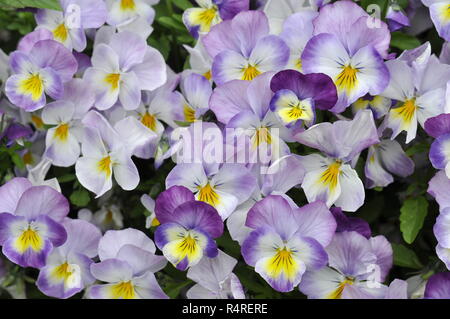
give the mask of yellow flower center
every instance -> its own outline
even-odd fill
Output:
[[[111,176],[111,170],[112,162],[110,156],[106,156],[98,162],[98,170],[103,173],[108,177]]]
[[[211,186],[208,182],[204,187],[199,186],[199,190],[198,195],[199,200],[207,203],[215,207],[218,205],[220,201],[219,196]]]
[[[184,117],[186,122],[192,123],[196,121],[195,110],[188,105],[186,103],[183,108]]]
[[[156,130],[156,118],[152,115],[147,112],[141,117],[141,123],[151,130],[154,131]]]
[[[272,138],[269,129],[266,127],[259,127],[261,128],[257,129],[253,137],[253,143],[252,143],[255,148],[259,146],[263,143],[270,144],[272,143]]]
[[[203,74],[203,75],[208,81],[211,80],[212,76],[211,70],[208,70],[208,71]]]
[[[134,0],[121,0],[121,10],[123,11],[130,10],[134,10],[135,8],[135,4]]]
[[[62,124],[60,124],[56,129],[54,135],[55,138],[61,140],[59,141],[64,142],[67,140],[69,131],[69,125],[66,123]]]
[[[248,66],[242,69],[243,74],[241,79],[244,80],[250,81],[254,79],[256,77],[262,73],[254,66],[249,64]]]
[[[38,101],[41,97],[43,93],[44,87],[44,85],[43,80],[39,74],[32,74],[26,79],[21,82],[20,87],[20,91],[23,93],[31,95],[32,100],[34,101]]]
[[[133,285],[131,281],[126,281],[128,282],[121,282],[112,286],[111,290],[112,298],[115,299],[134,299],[135,297],[135,290]]]
[[[67,40],[68,36],[68,31],[64,23],[61,24],[53,30],[53,32],[54,38],[62,42],[64,42]]]
[[[338,89],[349,92],[353,90],[356,86],[357,82],[357,77],[358,69],[354,68],[349,65],[345,65],[347,66],[342,67],[342,70],[337,77],[336,81],[336,85]]]
[[[24,163],[24,164],[28,165],[32,165],[34,161],[32,153],[29,151],[25,153],[22,158]]]
[[[295,67],[296,69],[300,71],[302,70],[302,62],[301,58],[299,58],[296,60]]]
[[[25,252],[26,250],[30,248],[35,251],[39,251],[42,249],[43,245],[43,240],[39,234],[34,230],[30,227],[28,227],[17,239],[15,243],[17,250],[21,253]]]
[[[34,125],[37,129],[43,128],[44,124],[42,120],[39,116],[33,115],[31,116],[31,120]]]
[[[296,272],[297,268],[297,265],[293,257],[292,251],[285,247],[283,248],[278,248],[276,252],[275,256],[270,259],[267,264],[267,270],[268,274],[272,277],[278,277],[281,273],[285,274],[287,278],[291,278],[295,277]]]
[[[335,161],[334,163],[330,164],[326,170],[322,173],[320,177],[319,182],[333,190],[335,189],[338,183],[339,173],[340,175],[340,168],[342,164],[340,161]]]
[[[354,279],[350,278],[346,278],[345,280],[340,283],[337,289],[332,292],[329,296],[326,297],[329,299],[341,299],[342,295],[343,292],[346,285],[353,285],[354,281]]]
[[[215,18],[217,13],[217,9],[213,7],[212,8],[204,9],[199,13],[198,18],[202,28],[201,32],[208,32],[210,29],[212,23]]]
[[[415,114],[417,107],[415,103],[415,98],[414,98],[404,101],[404,102],[400,107],[392,109],[391,111],[397,116],[402,118],[403,122],[407,123],[411,122]]]
[[[71,275],[72,273],[70,265],[66,262],[62,264],[54,269],[53,274],[56,278],[67,280]]]
[[[112,74],[108,74],[105,78],[105,82],[106,82],[110,85],[112,90],[116,90],[118,87],[120,79],[120,74],[116,73],[110,73]]]

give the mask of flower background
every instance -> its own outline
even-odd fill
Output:
[[[0,274],[1,298],[135,298],[227,298],[450,298],[450,294],[439,290],[450,285],[448,277],[450,239],[447,223],[449,181],[447,83],[450,79],[447,24],[432,14],[450,3],[446,1],[369,0],[359,1],[310,1],[299,11],[292,0],[279,0],[293,11],[282,14],[269,6],[272,1],[214,1],[215,17],[205,19],[210,1],[167,0],[153,1],[116,1],[122,5],[141,5],[138,17],[131,18],[114,9],[115,1],[102,1],[95,12],[105,11],[103,21],[91,14],[83,28],[74,28],[59,42],[54,28],[41,10],[63,10],[71,1],[24,1],[0,0],[0,178],[0,202],[0,228]],[[278,141],[285,167],[272,178],[256,173],[257,165],[240,167],[172,162],[167,153],[172,146],[168,136],[175,127],[193,129],[200,119],[215,127],[277,127],[282,132]],[[41,70],[52,69],[45,81],[44,101],[28,103],[10,78],[21,75],[23,59]],[[41,239],[48,252],[38,258],[24,253],[35,248],[20,249],[5,240],[9,236],[20,238],[14,225],[20,222],[53,224]],[[353,85],[351,63],[337,71],[324,60],[349,59],[370,73]],[[378,9],[383,25],[374,29],[356,26],[362,18]],[[380,288],[367,288],[369,264],[381,268]],[[196,238],[192,254],[181,252],[175,234],[182,232],[185,239]],[[83,289],[69,290],[70,274],[82,272]],[[56,57],[67,53],[62,67],[46,63],[53,44]],[[304,113],[292,120],[283,108],[299,102]],[[96,81],[105,74],[120,74],[120,92],[109,95],[119,79]],[[269,137],[257,129],[245,143],[267,142]],[[32,198],[22,194],[36,192],[36,196],[45,209],[33,211]],[[62,211],[56,220],[47,209],[57,199],[62,203],[54,209]],[[412,112],[407,106],[418,101],[413,115],[396,117],[397,113]],[[98,162],[104,163],[98,177],[89,170]],[[278,263],[294,263],[296,267],[278,266],[269,258],[279,258]],[[70,133],[71,147],[57,144]],[[60,265],[79,265],[81,270],[62,269]],[[63,285],[52,280],[58,268]],[[87,243],[84,247],[75,246],[77,236]],[[332,181],[334,175],[348,177],[348,181]],[[38,42],[49,41],[40,52]],[[321,177],[323,189],[313,185]],[[264,249],[277,246],[271,255]],[[204,20],[216,25],[210,30]],[[72,1],[84,7],[86,1]],[[355,33],[345,35],[345,27]],[[283,254],[298,250],[301,254]]]

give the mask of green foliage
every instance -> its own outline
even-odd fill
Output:
[[[400,210],[400,229],[403,235],[403,239],[408,243],[411,244],[416,238],[423,225],[426,216],[428,212],[428,202],[422,195],[417,197],[405,200]]]
[[[390,45],[395,48],[397,48],[401,50],[407,50],[415,48],[421,45],[421,43],[416,37],[400,32],[392,32],[391,35],[391,41]]]
[[[58,0],[0,0],[0,7],[8,9],[21,8],[27,8],[25,7],[36,8],[48,9],[57,10],[61,10],[61,8]]]
[[[414,251],[400,244],[392,244],[394,259],[394,265],[402,267],[405,267],[415,269],[422,269],[423,265]]]
[[[80,207],[85,207],[89,204],[90,200],[90,196],[88,192],[88,191],[83,188],[82,188],[75,190],[70,196],[70,202],[74,205]]]

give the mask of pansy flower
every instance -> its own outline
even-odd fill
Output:
[[[370,109],[373,113],[374,119],[379,119],[386,115],[389,111],[392,104],[391,99],[381,96],[382,95],[372,96],[366,93],[366,95],[358,99],[351,105],[353,113],[356,114],[360,110],[366,109]]]
[[[292,142],[292,134],[278,118],[276,114],[270,110],[270,103],[274,95],[270,88],[270,83],[273,76],[273,72],[268,72],[257,77],[252,81],[234,80],[219,86],[214,91],[210,100],[210,107],[220,122],[225,124],[230,133],[225,135],[227,147],[234,147],[236,155],[238,159],[242,158],[248,163],[253,163],[264,162],[265,165],[271,161],[290,153],[289,149],[285,142]]]
[[[31,182],[24,178],[15,178],[0,187],[0,212],[0,245],[2,245],[2,252],[11,261],[23,267],[28,267],[41,268],[45,265],[47,257],[55,247],[61,246],[66,241],[67,235],[66,231],[61,223],[69,211],[69,204],[66,198],[58,192],[52,188],[47,186],[32,186]]]
[[[79,79],[74,79],[65,85],[65,93],[63,99],[48,104],[42,112],[42,120],[45,124],[54,126],[47,130],[45,156],[52,160],[53,165],[66,167],[74,165],[80,155],[80,145],[83,135],[83,126],[80,122],[84,116],[93,105],[95,100],[94,92],[90,88],[87,83]]]
[[[155,11],[152,6],[158,4],[160,0],[105,0],[108,11],[108,14],[106,22],[113,26],[119,26],[129,24],[138,19],[142,18],[150,25],[152,24],[155,16]]]
[[[42,28],[51,31],[55,40],[63,44],[70,50],[74,49],[79,52],[83,51],[86,47],[87,42],[84,29],[97,28],[101,26],[105,23],[107,12],[105,4],[103,0],[59,0],[62,11],[51,10],[47,9],[39,9],[35,15],[38,30]]]
[[[97,226],[102,232],[113,229],[123,229],[123,215],[120,209],[120,207],[114,204],[106,205],[102,205],[100,209],[94,213],[88,209],[85,208],[78,211],[78,218],[89,222]]]
[[[182,78],[180,85],[181,91],[181,95],[178,91],[179,97],[179,103],[175,105],[177,116],[183,122],[191,123],[200,119],[209,109],[209,102],[212,92],[211,84],[208,79],[201,75],[193,73],[189,74],[185,74]]]
[[[36,284],[41,291],[48,296],[59,298],[68,298],[81,291],[87,286],[92,284],[95,280],[90,271],[90,266],[93,262],[92,260],[97,254],[98,244],[101,237],[101,233],[99,229],[93,225],[83,220],[73,220],[67,218],[63,223],[67,233],[67,240],[62,246],[55,248],[47,258],[45,267],[41,268],[39,274]]]
[[[291,207],[298,207],[286,194],[289,190],[301,183],[304,177],[305,173],[300,156],[295,154],[291,154],[282,157],[269,164],[266,170],[261,170],[261,165],[254,165],[251,170],[258,182],[258,186],[250,198],[245,202],[238,206],[232,214],[227,218],[227,227],[232,239],[242,244],[245,239],[252,230],[245,225],[248,212],[255,203],[265,197],[272,195],[278,195],[282,196],[290,203]]]
[[[301,281],[306,270],[318,270],[326,265],[328,258],[324,248],[331,242],[336,226],[334,219],[324,203],[319,201],[294,209],[290,206],[287,200],[277,195],[271,195],[256,203],[247,214],[246,226],[253,229],[242,245],[241,252],[247,264],[255,267],[255,271],[261,275],[275,290],[282,292],[292,291]]]
[[[155,278],[154,273],[164,268],[167,262],[163,256],[154,255],[156,248],[152,240],[139,230],[128,228],[123,230],[111,230],[105,233],[100,240],[98,247],[99,263],[91,264],[90,269],[92,274],[96,279],[106,283],[92,286],[88,292],[88,297],[95,299],[166,299],[168,298],[162,290]]]
[[[184,99],[182,95],[173,91],[179,82],[178,75],[167,73],[171,79],[162,86],[152,91],[142,91],[142,101],[136,110],[127,111],[117,105],[108,111],[108,118],[114,123],[118,122],[128,116],[132,116],[141,122],[148,130],[152,134],[156,134],[156,138],[150,140],[145,144],[136,148],[133,153],[134,156],[145,159],[154,158],[156,154],[159,144],[166,130],[164,123],[173,128],[179,127],[175,121],[184,121],[184,117],[181,110]]]
[[[277,73],[273,77],[270,84],[271,89],[275,94],[272,98],[270,104],[270,108],[278,117],[283,124],[288,127],[303,123],[307,126],[314,124],[315,118],[315,109],[327,110],[332,108],[335,104],[337,100],[336,88],[331,78],[324,74],[303,74],[294,70],[286,70]]]
[[[450,41],[450,11],[449,9],[450,1],[446,0],[422,0],[422,3],[429,8],[430,16],[437,31],[440,37],[447,41]]]
[[[133,110],[139,107],[141,100],[141,90],[153,90],[165,83],[166,79],[166,65],[162,56],[157,50],[148,46],[145,40],[133,33],[128,31],[123,31],[112,36],[109,44],[101,43],[94,48],[92,59],[92,67],[85,71],[84,78],[94,89],[96,93],[96,100],[95,105],[98,110],[105,110],[111,108],[118,100],[125,110]]]
[[[206,169],[202,164],[196,163],[189,164],[187,163],[182,163],[175,166],[166,178],[166,189],[176,185],[186,187],[194,193],[197,200],[205,202],[216,208],[224,221],[235,209],[239,205],[247,200],[253,192],[256,186],[256,180],[249,170],[242,164],[223,163],[217,170],[211,171]]]
[[[214,239],[221,236],[223,232],[223,223],[221,218],[217,211],[210,205],[200,201],[196,201],[192,192],[188,189],[182,186],[173,186],[160,194],[156,200],[156,205],[155,209],[156,217],[161,224],[156,230],[155,235],[155,242],[166,258],[179,270],[184,270],[199,263],[202,258],[213,258],[217,256],[218,252],[217,246]]]
[[[69,50],[59,43],[53,40],[42,40],[34,43],[31,47],[11,53],[10,58],[10,64],[13,75],[7,79],[5,88],[5,92],[7,96],[12,103],[28,112],[34,111],[45,106],[46,102],[46,94],[55,99],[60,99],[63,95],[64,89],[63,84],[69,81],[77,70],[77,62]]]
[[[183,21],[191,34],[194,38],[198,38],[200,34],[204,34],[209,32],[211,27],[224,20],[232,19],[239,12],[249,10],[249,0],[194,0],[201,7],[190,8],[186,9],[183,14]]]
[[[108,191],[112,186],[112,178],[113,174],[118,184],[125,190],[132,190],[139,184],[139,175],[136,167],[131,157],[136,148],[146,144],[150,140],[156,138],[156,134],[152,133],[141,123],[133,117],[127,117],[116,123],[113,128],[105,118],[99,113],[95,111],[90,111],[84,118],[82,122],[85,125],[81,150],[83,155],[77,161],[75,167],[76,175],[79,181],[84,187],[93,192],[99,197]]]
[[[402,177],[406,177],[410,175],[414,172],[414,161],[406,155],[400,144],[396,140],[383,139],[380,143],[370,146],[368,150],[367,161],[366,159],[365,167],[366,185],[368,188],[381,187],[385,187],[393,182],[394,180],[392,175],[396,175]]]
[[[368,93],[372,95],[379,95],[386,87],[389,80],[389,72],[384,64],[383,57],[387,57],[390,39],[390,33],[385,23],[370,17],[362,8],[352,1],[339,1],[332,4],[328,4],[321,8],[319,15],[314,21],[314,36],[307,44],[301,57],[302,61],[303,73],[324,73],[331,77],[336,85],[338,93],[338,101],[332,111],[339,113],[356,100]],[[379,25],[379,27],[370,27],[370,23]]]
[[[238,14],[231,20],[224,21],[218,25],[214,26],[208,34],[202,38],[203,43],[207,51],[213,59],[212,72],[212,76],[215,82],[219,85],[232,80],[251,80],[262,73],[270,71],[277,71],[283,68],[289,60],[289,49],[280,37],[273,35],[269,35],[269,27],[267,18],[264,13],[257,11],[246,11]]]
[[[393,263],[391,246],[384,236],[378,236],[367,239],[360,234],[354,231],[347,231],[336,234],[331,242],[326,248],[328,255],[328,266],[316,271],[307,271],[300,285],[300,290],[310,298],[315,299],[371,299],[382,298],[386,295],[387,287],[382,284]]]
[[[450,145],[450,114],[442,114],[428,119],[425,123],[425,129],[427,133],[431,136],[435,138],[430,148],[429,157],[430,161],[434,168],[439,169],[445,170],[445,173],[449,179],[450,177],[450,155],[448,152],[448,148]]]
[[[313,35],[313,20],[318,16],[318,12],[311,10],[305,10],[294,14],[287,18],[283,24],[283,29],[280,36],[288,46],[290,50],[290,58],[285,68],[299,71],[302,72],[302,62],[301,57],[305,46]]]
[[[390,31],[393,32],[398,30],[404,27],[409,27],[411,24],[409,19],[407,15],[397,3],[391,2],[387,10],[386,15],[386,21],[388,25]]]
[[[450,272],[444,272],[440,273],[437,273],[430,277],[426,283],[424,295],[424,299],[450,299]]]
[[[440,63],[437,57],[431,54],[431,47],[429,43],[425,44],[415,49],[409,51],[405,51],[400,57],[394,60],[387,61],[386,64],[391,74],[391,78],[388,86],[382,95],[397,101],[396,107],[391,108],[388,116],[385,119],[384,125],[392,130],[392,139],[403,131],[407,133],[406,140],[406,144],[415,138],[417,131],[417,125],[418,123],[423,127],[426,120],[431,117],[437,116],[445,111],[445,92],[447,80],[450,78],[450,66],[445,64]]]
[[[236,259],[219,250],[218,255],[214,258],[204,258],[196,265],[191,267],[186,274],[188,278],[196,282],[196,284],[187,291],[186,296],[190,299],[245,299],[243,288],[237,276],[232,272],[237,263]]]
[[[378,135],[371,110],[364,110],[358,112],[353,120],[340,120],[333,123],[323,123],[317,124],[307,130],[296,135],[296,140],[305,145],[322,151],[326,156],[315,154],[305,156],[301,159],[306,172],[302,183],[302,187],[309,202],[323,200],[329,206],[334,204],[346,211],[356,211],[364,202],[365,194],[363,184],[357,173],[350,164],[353,158],[366,148],[379,142]]]
[[[190,69],[188,69],[194,73],[203,75],[207,80],[212,81],[212,75],[211,71],[212,63],[212,59],[207,52],[204,47],[203,42],[199,39],[193,48],[186,45],[182,45],[189,53],[189,59]]]
[[[330,0],[265,0],[265,3],[263,9],[269,20],[270,30],[270,34],[279,34],[283,29],[287,20],[294,16],[298,13],[302,13],[307,12],[306,14],[312,13],[316,13],[319,8]]]

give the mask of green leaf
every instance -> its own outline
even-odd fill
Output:
[[[0,7],[7,8],[23,8],[27,7],[36,8],[49,9],[62,11],[58,0],[0,0]]]
[[[417,143],[412,146],[405,151],[406,155],[412,157],[410,156],[414,155],[418,153],[428,153],[429,147],[429,143],[425,142],[421,142],[423,143]]]
[[[83,207],[89,204],[90,200],[90,197],[88,191],[84,189],[79,189],[75,191],[70,195],[70,199],[71,203],[79,207]]]
[[[192,283],[192,281],[191,280],[187,280],[179,283],[175,283],[177,282],[167,284],[166,288],[165,286],[165,291],[168,296],[172,299],[174,299],[179,296],[180,293],[183,288]]]
[[[403,235],[404,240],[410,245],[414,241],[423,225],[426,216],[428,211],[428,202],[422,195],[417,197],[405,200],[400,210],[400,229]]]
[[[179,121],[174,120],[175,124],[176,124],[181,127],[188,127],[192,124],[191,122],[187,122]]]
[[[65,183],[73,181],[77,178],[76,177],[74,174],[67,174],[57,178],[59,183]]]
[[[394,265],[402,267],[405,267],[415,269],[421,269],[423,268],[423,264],[422,264],[414,251],[400,244],[392,244],[393,251]]]
[[[172,0],[172,3],[177,7],[180,9],[185,10],[192,7],[192,4],[187,0]]]
[[[186,29],[184,25],[180,22],[171,17],[164,16],[157,19],[157,22],[163,26],[173,30],[184,31],[186,31]]]
[[[416,37],[399,32],[395,32],[391,33],[391,41],[390,45],[393,47],[403,50],[407,50],[415,48],[421,45],[421,43]]]

